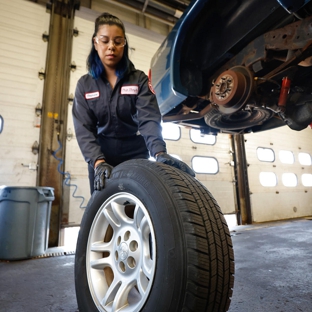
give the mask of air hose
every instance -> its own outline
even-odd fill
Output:
[[[64,172],[61,170],[61,166],[63,163],[63,159],[60,158],[55,155],[62,149],[62,145],[59,139],[58,138],[58,142],[59,146],[57,150],[52,153],[52,154],[55,159],[59,161],[58,167],[57,168],[58,172],[64,176],[64,179],[63,184],[69,187],[73,187],[75,188],[72,194],[72,197],[77,199],[81,199],[81,203],[79,207],[80,208],[86,208],[86,206],[83,206],[85,199],[83,196],[75,195],[78,188],[79,187],[75,184],[70,183],[71,177],[70,173],[68,172]]]

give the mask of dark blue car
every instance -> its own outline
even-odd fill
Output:
[[[203,133],[215,134],[219,132],[238,133],[256,132],[274,128],[287,124],[292,130],[303,130],[312,123],[312,2],[308,0],[196,0],[191,3],[153,57],[151,63],[150,78],[155,91],[164,122],[169,121],[201,129]]]

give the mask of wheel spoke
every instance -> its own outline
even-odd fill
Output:
[[[153,268],[153,260],[150,259],[149,255],[143,255],[142,268],[142,273],[149,279],[151,279]]]
[[[112,211],[114,214],[114,215],[118,221],[121,227],[122,226],[126,224],[133,223],[131,222],[133,221],[129,222],[130,221],[129,217],[125,214],[125,206],[120,204],[116,202],[113,202],[111,203]]]
[[[139,229],[142,234],[143,239],[145,240],[146,236],[148,239],[148,235],[150,232],[148,221],[145,215],[141,220],[140,224],[139,225]]]
[[[90,250],[94,252],[108,252],[110,253],[113,249],[113,240],[109,241],[111,242],[96,242],[92,243]]]
[[[115,278],[112,283],[109,287],[103,299],[102,300],[102,305],[105,306],[112,305],[115,299],[117,293],[121,285],[121,281],[117,281]],[[113,309],[112,311],[114,311]]]
[[[134,221],[137,229],[138,227],[139,229],[143,216],[144,218],[144,214],[142,210],[139,205],[137,205],[135,206],[134,215]]]
[[[140,273],[137,280],[137,285],[139,292],[142,295],[140,296],[144,296],[145,293],[149,282],[149,280],[143,272],[144,271],[140,271]]]
[[[139,231],[141,232],[142,242],[142,270],[145,275],[150,280],[153,269],[152,251],[153,245],[151,240],[150,239],[150,229],[148,221],[145,215],[141,220],[139,227]]]
[[[102,270],[106,267],[112,267],[113,261],[111,256],[109,256],[107,257],[98,259],[90,261],[90,265],[92,269],[101,270]]]
[[[125,284],[127,283],[123,283],[120,287],[115,297],[114,303],[113,304],[112,311],[116,311],[127,305],[128,305],[128,297],[130,290],[134,287],[135,283],[133,280],[132,282]]]
[[[137,283],[138,288],[141,295],[144,295],[148,286],[149,282],[152,278],[153,272],[154,263],[152,259],[152,253],[153,243],[151,239],[150,233],[150,229],[147,217],[145,215],[141,220],[141,221],[139,225],[139,231],[141,232],[142,242],[142,263],[140,273],[138,278]]]
[[[112,207],[114,203],[112,203],[111,206],[106,208],[103,212],[107,221],[111,226],[113,229],[114,230],[120,228],[121,224],[120,219],[116,217],[116,216],[112,208]]]

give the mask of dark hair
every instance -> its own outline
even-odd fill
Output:
[[[103,65],[94,46],[93,39],[96,35],[100,26],[106,24],[111,25],[115,25],[121,28],[123,32],[125,37],[125,28],[123,22],[119,18],[108,13],[103,13],[95,19],[95,26],[94,33],[92,37],[92,47],[87,59],[87,68],[89,73],[94,79],[98,79],[102,74],[105,70]],[[127,68],[129,63],[128,48],[128,43],[124,47],[124,52],[122,58],[118,64],[116,69],[116,73],[118,78],[122,77],[125,72]]]

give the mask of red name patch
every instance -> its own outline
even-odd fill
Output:
[[[100,96],[100,92],[98,91],[94,91],[96,92],[91,92],[85,93],[85,99],[89,100],[90,99],[98,98]]]
[[[139,90],[139,86],[137,85],[125,85],[121,87],[121,89],[120,93],[124,95],[137,95]]]

